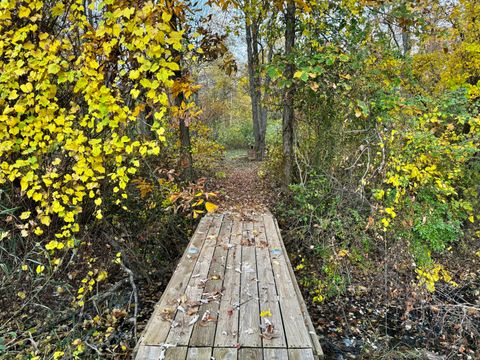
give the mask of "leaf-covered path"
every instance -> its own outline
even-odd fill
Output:
[[[261,176],[262,172],[262,162],[249,161],[246,151],[231,151],[226,153],[221,168],[217,171],[216,176],[211,185],[212,190],[218,193],[218,200],[219,210],[223,212],[231,212],[242,213],[255,212],[259,213],[266,212],[273,203],[277,193],[266,187]]]

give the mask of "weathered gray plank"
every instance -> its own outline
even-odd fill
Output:
[[[188,348],[186,347],[176,347],[172,348],[168,348],[166,351],[165,356],[165,360],[182,360],[186,359],[187,352]],[[155,359],[149,359],[152,360],[158,360],[158,358],[153,358]]]
[[[169,323],[163,320],[161,316],[164,309],[169,307],[169,302],[183,294],[187,286],[192,271],[198,259],[198,255],[192,255],[188,253],[188,249],[194,247],[200,250],[203,246],[208,231],[213,221],[213,217],[207,214],[200,222],[192,238],[171,279],[155,308],[155,309],[147,325],[138,344],[153,345],[157,345],[165,342],[170,329]]]
[[[137,354],[136,360],[158,360],[163,355],[165,360],[185,360],[187,352],[187,347],[177,347],[169,348],[165,349],[160,346],[149,346],[143,345],[139,347]]]
[[[237,352],[238,352],[236,348],[214,348],[213,352],[213,356],[214,360],[237,360]]]
[[[264,220],[267,238],[270,248],[270,252],[277,290],[280,297],[280,304],[287,343],[289,348],[307,348],[312,346],[310,336],[305,321],[305,315],[300,307],[297,293],[293,284],[293,280],[288,269],[289,265],[285,259],[287,255],[283,247],[272,216],[270,215],[264,215]]]
[[[262,348],[240,348],[238,352],[238,360],[262,360],[263,358]]]
[[[159,359],[162,353],[163,352],[161,347],[155,346],[139,346],[138,351],[136,357],[137,360],[142,360]]]
[[[318,337],[312,322],[306,305],[304,299],[297,282],[290,260],[286,251],[285,245],[283,241],[281,240],[281,245],[283,250],[286,255],[286,260],[291,277],[293,280],[293,284],[296,291],[299,304],[303,313],[305,317],[306,323],[313,346],[313,351],[315,359],[324,357],[323,351]],[[281,239],[280,229],[278,223],[275,218],[274,221],[278,236]]]
[[[307,348],[309,349],[289,349],[288,352],[288,356],[290,360],[314,360],[313,352],[311,348]]]
[[[226,261],[229,246],[232,227],[232,220],[224,217],[220,233],[216,245],[214,254],[211,263],[207,282],[204,290],[204,294],[208,294],[223,293],[222,286],[224,281]],[[201,305],[198,314],[201,320],[205,314],[209,314],[215,320],[205,322],[199,321],[195,324],[190,339],[189,346],[194,347],[213,346],[219,313],[219,308],[221,298]]]
[[[201,348],[197,348],[191,347],[193,348],[188,348],[187,360],[210,360],[211,358],[212,352],[212,348],[207,347]]]
[[[267,360],[288,360],[288,354],[287,349],[275,348],[265,348],[264,351],[264,359]]]
[[[239,342],[242,347],[262,347],[262,342],[260,328],[259,303],[258,299],[257,268],[253,230],[253,221],[245,221],[243,228],[242,251],[241,284],[239,316],[240,321],[239,326]],[[251,245],[248,244],[250,241]]]
[[[222,225],[223,215],[219,216],[215,216],[214,221],[208,232],[204,245],[199,255],[198,260],[193,271],[185,291],[187,302],[195,302],[200,301],[203,293],[202,281],[206,279],[208,275],[211,262],[215,250],[217,238]],[[193,327],[190,323],[197,315],[188,315],[188,312],[177,311],[174,320],[179,325],[171,328],[167,338],[167,342],[183,346],[188,345]]]
[[[238,310],[236,307],[240,302],[240,274],[239,269],[241,269],[241,252],[242,222],[237,217],[234,222],[232,229],[230,247],[228,254],[224,281],[223,285],[224,291],[220,304],[219,314],[215,338],[215,346],[219,347],[232,346],[238,342]]]
[[[279,304],[279,295],[278,297],[270,256],[270,250],[266,239],[264,223],[262,216],[256,216],[254,224],[254,232],[256,240],[256,252],[258,279],[258,284],[260,304],[260,313],[269,311],[272,317],[261,317],[261,323],[264,330],[263,343],[263,347],[275,347],[279,348],[286,347],[286,341],[281,312]],[[269,322],[273,327],[273,331],[265,330]]]

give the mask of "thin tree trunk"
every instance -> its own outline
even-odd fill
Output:
[[[193,169],[193,162],[189,125],[185,120],[184,114],[180,114],[178,117],[179,129],[180,151],[179,158],[179,165],[182,179],[188,181],[192,181],[194,176]],[[185,99],[184,95],[181,91],[174,99],[174,103],[177,108],[180,109],[182,104]],[[172,21],[175,29],[181,31],[181,24],[173,11]],[[175,72],[174,79],[177,81],[182,81],[183,74],[181,69]],[[177,50],[172,50],[175,59],[177,57],[180,68],[182,67],[181,60],[181,55]]]
[[[246,20],[245,26],[246,34],[249,81],[249,89],[252,106],[252,115],[254,138],[255,141],[254,146],[255,156],[256,160],[262,160],[265,152],[265,126],[263,126],[261,96],[261,86],[259,66],[258,35],[259,28],[257,19],[248,19],[248,13],[245,14]]]
[[[287,64],[285,70],[285,78],[293,84],[286,87],[284,91],[284,104],[282,124],[284,163],[283,170],[284,171],[282,189],[287,192],[288,186],[292,181],[293,171],[293,157],[294,113],[294,94],[295,90],[293,85],[294,65],[290,58],[293,52],[295,41],[295,4],[294,0],[288,0],[285,16],[285,55],[287,59]]]

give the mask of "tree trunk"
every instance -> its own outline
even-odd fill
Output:
[[[193,169],[193,162],[189,125],[186,123],[184,114],[180,114],[178,117],[179,129],[180,150],[179,159],[179,165],[182,179],[186,181],[192,181],[194,176]],[[184,95],[181,91],[174,99],[174,103],[177,108],[180,109],[182,104],[185,99]],[[181,29],[181,23],[173,11],[172,21],[174,28],[180,31]],[[183,74],[181,69],[175,72],[174,79],[176,81],[182,81]],[[178,59],[177,63],[182,67],[181,60],[181,54],[176,50],[172,51],[174,58]]]
[[[282,189],[287,192],[288,186],[292,181],[293,167],[293,154],[294,109],[294,93],[295,91],[293,83],[294,69],[294,65],[291,59],[295,42],[295,4],[294,0],[288,0],[285,15],[285,55],[287,62],[284,75],[287,81],[291,82],[291,85],[285,87],[284,94],[284,103],[282,123],[283,147],[284,158],[283,175],[283,180]]]
[[[259,66],[258,35],[259,28],[257,19],[248,19],[248,15],[246,12],[245,17],[245,22],[247,49],[248,70],[249,76],[249,90],[251,99],[252,107],[253,132],[255,141],[254,146],[255,156],[256,160],[262,160],[265,153],[265,148],[266,116],[264,121],[262,114],[263,113],[261,101],[261,86]]]

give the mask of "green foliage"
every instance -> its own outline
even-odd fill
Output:
[[[410,238],[420,266],[426,266],[430,261],[427,255],[431,251],[440,252],[463,235],[462,224],[468,219],[473,223],[475,215],[473,209],[479,204],[476,186],[480,179],[478,173],[478,163],[476,156],[480,143],[479,118],[437,112],[425,114],[401,125],[396,122],[390,122],[392,129],[386,140],[389,153],[386,166],[385,189],[375,193],[376,197],[382,200],[384,205],[382,223],[386,229],[393,222],[403,235]]]
[[[254,144],[253,130],[251,122],[247,119],[240,121],[235,123],[227,127],[220,129],[218,136],[218,141],[224,146],[229,149],[244,149],[249,148]]]

